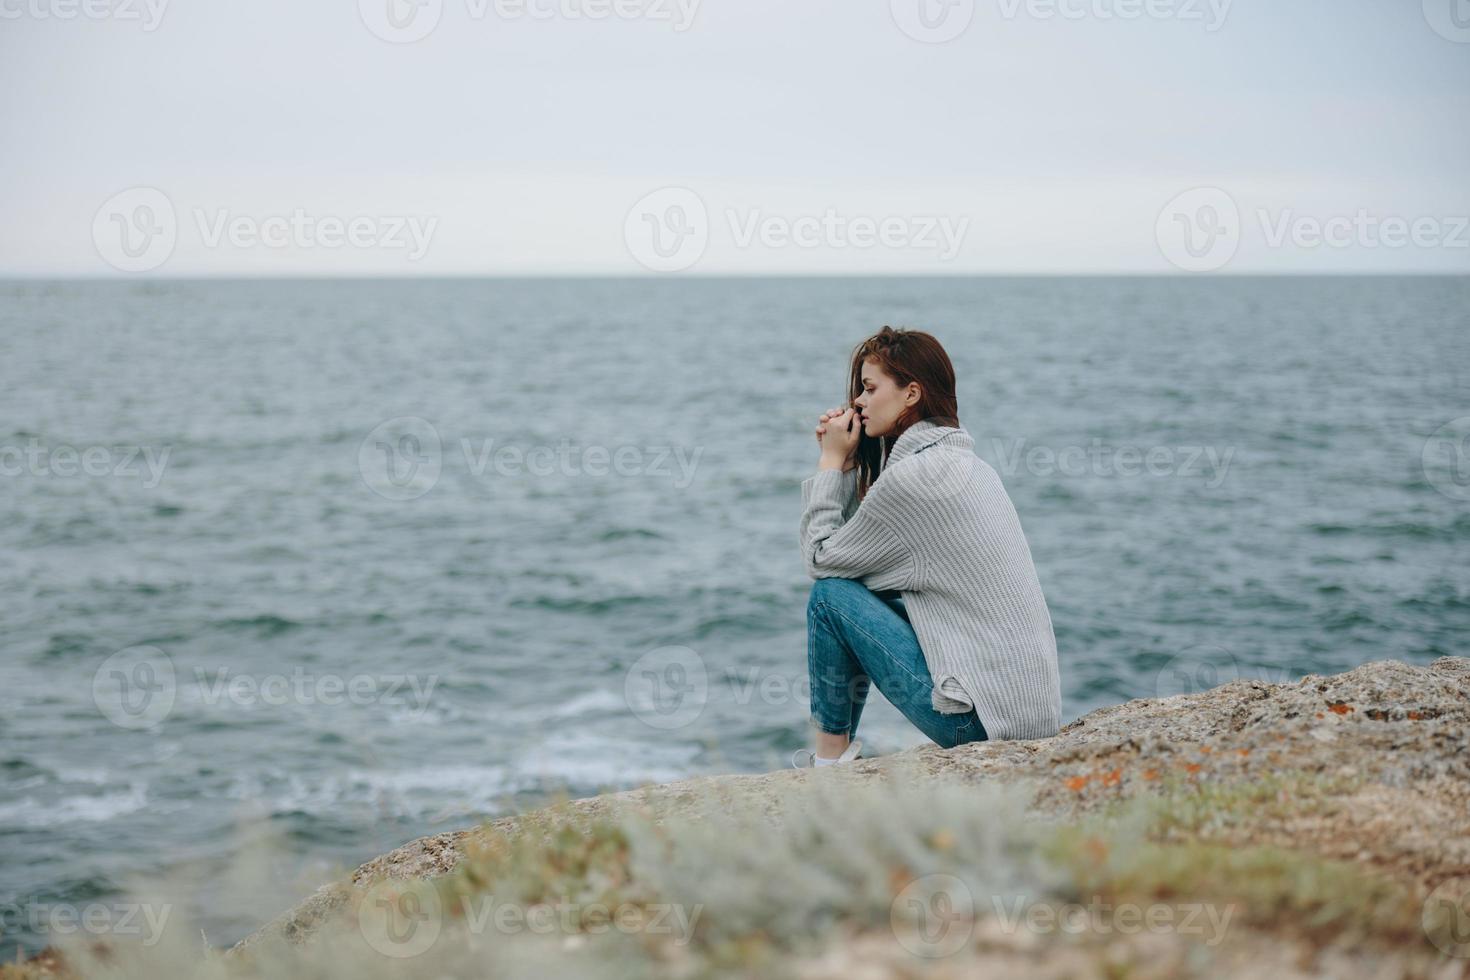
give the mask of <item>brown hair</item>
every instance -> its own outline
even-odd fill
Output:
[[[885,327],[861,343],[852,352],[848,401],[852,406],[863,390],[862,369],[864,360],[872,360],[902,388],[917,381],[921,389],[920,400],[900,416],[891,435],[879,438],[861,434],[855,455],[858,472],[858,494],[860,500],[881,472],[882,462],[895,440],[916,421],[927,420],[946,426],[958,426],[955,371],[947,353],[935,337],[922,331]]]

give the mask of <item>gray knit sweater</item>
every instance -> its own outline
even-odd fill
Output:
[[[973,453],[974,439],[963,429],[923,420],[910,426],[894,441],[880,473],[860,503],[856,499],[857,471],[820,470],[802,483],[801,545],[808,573],[814,579],[833,577],[857,579],[874,591],[899,590],[935,685],[931,704],[939,713],[963,713],[974,707],[990,739],[1031,739],[1056,735],[1060,726],[1059,663],[1050,615],[1016,511],[994,469]]]

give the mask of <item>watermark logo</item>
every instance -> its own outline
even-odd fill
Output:
[[[358,452],[358,467],[364,483],[372,492],[392,501],[406,501],[420,497],[432,490],[439,478],[442,467],[442,447],[438,431],[429,421],[418,417],[406,416],[386,420],[374,428],[360,444]]]
[[[402,882],[384,881],[371,887],[361,899],[357,913],[359,931],[369,946],[382,955],[394,958],[411,958],[428,951],[438,939],[443,927],[442,901],[434,887],[415,887]]]
[[[106,658],[93,674],[92,689],[94,703],[105,718],[120,728],[138,730],[154,727],[163,721],[173,708],[177,692],[176,676],[172,659],[157,647],[141,645],[119,651]]]
[[[1421,452],[1421,465],[1426,481],[1440,493],[1451,499],[1464,502],[1470,500],[1470,416],[1461,416],[1442,425],[1427,439]]]
[[[1470,43],[1470,0],[1423,0],[1423,11],[1425,19],[1434,31],[1448,40],[1458,43]]]
[[[1239,663],[1230,651],[1220,646],[1209,644],[1197,644],[1181,651],[1169,659],[1155,676],[1154,696],[1160,698],[1183,694],[1200,693],[1241,678]]]
[[[708,212],[703,200],[694,191],[681,187],[666,187],[642,197],[630,210],[625,218],[624,231],[625,243],[632,257],[647,269],[657,272],[674,272],[686,270],[699,261],[708,246],[710,231]]]
[[[1430,892],[1421,907],[1421,925],[1426,935],[1439,950],[1449,956],[1459,958],[1470,958],[1470,877],[1460,876],[1443,881]]]
[[[708,700],[709,690],[708,672],[702,657],[692,649],[681,646],[667,646],[648,651],[632,664],[625,675],[624,698],[631,711],[643,722],[656,729],[670,730],[686,726],[698,718]]]
[[[151,187],[134,187],[115,194],[100,206],[93,217],[92,238],[98,253],[108,264],[123,272],[143,272],[158,268],[172,255],[178,239],[178,221],[172,201],[161,190]]]
[[[382,40],[396,44],[412,43],[423,39],[433,32],[440,22],[443,11],[443,0],[358,0],[359,16],[369,31]]]
[[[955,954],[968,944],[974,929],[975,909],[972,892],[962,880],[950,874],[936,873],[916,878],[899,891],[890,904],[890,926],[899,943],[913,955],[930,959],[946,957]]]
[[[967,30],[974,18],[976,6],[975,0],[890,0],[890,9],[893,20],[900,30],[909,37],[922,43],[939,44],[954,40]]]
[[[1220,269],[1233,260],[1241,241],[1241,223],[1239,209],[1234,199],[1225,191],[1216,187],[1200,187],[1183,192],[1171,200],[1158,215],[1155,228],[1156,240],[1161,253],[1171,263],[1184,271],[1205,272]]]

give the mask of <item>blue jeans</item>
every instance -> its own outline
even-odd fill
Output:
[[[953,714],[938,713],[932,706],[933,680],[899,593],[874,593],[857,579],[825,578],[814,581],[808,605],[808,660],[811,689],[811,723],[823,733],[854,735],[871,682],[923,733],[944,749],[988,738],[975,710]]]

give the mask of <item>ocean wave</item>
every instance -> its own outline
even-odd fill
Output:
[[[621,595],[597,599],[586,599],[570,597],[539,596],[511,600],[510,605],[514,607],[539,609],[558,612],[591,615],[600,615],[626,609],[636,609],[665,602],[665,598],[660,596]]]
[[[233,618],[217,621],[212,626],[227,631],[254,631],[264,638],[278,636],[302,628],[302,623],[273,614],[262,614],[250,617]]]
[[[630,528],[613,528],[603,531],[596,539],[601,542],[610,542],[633,539],[660,540],[667,540],[666,535],[652,529],[634,527]]]
[[[660,751],[632,743],[611,743],[589,732],[567,731],[517,756],[507,764],[456,763],[396,769],[350,768],[313,776],[282,770],[233,775],[223,791],[224,798],[260,805],[276,818],[296,814],[340,821],[372,820],[384,816],[396,819],[420,820],[451,813],[469,817],[507,813],[518,794],[570,791],[583,795],[601,789],[675,780],[686,776],[699,750],[696,746],[671,747]]]
[[[42,828],[77,823],[94,823],[107,821],[142,810],[148,805],[148,788],[144,782],[133,782],[126,791],[71,795],[49,800],[28,796],[0,804],[0,825],[27,828]]]
[[[565,701],[552,707],[546,714],[552,717],[564,719],[582,718],[595,714],[628,712],[629,708],[623,696],[608,689],[597,689],[576,695]]]
[[[639,785],[646,782],[669,782],[688,776],[698,749],[693,745],[673,746],[656,753],[647,745],[614,746],[591,731],[570,730],[553,736],[517,759],[515,766],[519,775],[530,778],[532,785],[544,787],[564,787],[585,792],[611,787]]]
[[[1407,538],[1419,540],[1441,538],[1448,533],[1457,535],[1470,531],[1470,521],[1457,520],[1447,525],[1439,526],[1418,522],[1408,522],[1404,521],[1382,524],[1361,523],[1352,525],[1332,522],[1318,522],[1307,525],[1309,532],[1325,537],[1352,536],[1379,538]]]
[[[296,813],[354,822],[353,812],[366,821],[383,814],[398,819],[420,819],[453,803],[478,813],[497,813],[505,806],[505,796],[516,789],[505,766],[465,764],[421,767],[392,771],[352,769],[314,777],[285,771],[236,775],[224,792],[225,797],[263,806],[274,817]]]

